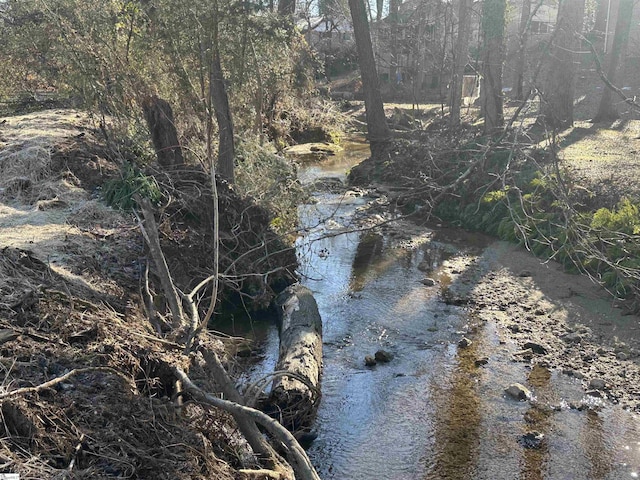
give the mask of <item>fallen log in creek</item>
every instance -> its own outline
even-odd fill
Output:
[[[316,302],[310,290],[302,285],[297,284],[289,287],[277,297],[275,303],[278,310],[279,332],[280,339],[279,358],[271,391],[266,407],[274,417],[292,431],[299,431],[308,428],[314,419],[320,398],[320,378],[322,367],[322,322]]]

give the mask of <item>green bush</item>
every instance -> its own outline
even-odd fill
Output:
[[[162,194],[158,185],[154,178],[145,175],[131,163],[126,162],[122,165],[121,174],[121,178],[110,180],[103,185],[102,196],[105,202],[109,205],[120,210],[127,211],[133,210],[135,203],[133,196],[137,194],[148,199],[154,203],[158,203],[162,199]]]
[[[256,142],[246,140],[239,143],[237,150],[236,186],[245,195],[252,196],[259,204],[267,209],[273,216],[270,225],[274,232],[280,235],[288,235],[296,229],[298,217],[297,206],[306,200],[307,196],[298,181],[295,166],[291,161],[270,151]]]
[[[465,184],[456,192],[456,198],[449,198],[437,205],[435,212],[441,219],[470,230],[482,231],[504,240],[525,245],[537,256],[556,260],[572,273],[586,272],[598,279],[616,296],[626,298],[638,294],[640,287],[637,280],[640,274],[640,206],[625,198],[613,209],[602,208],[596,211],[576,211],[575,206],[564,204],[572,201],[559,194],[559,180],[555,173],[546,173],[525,163],[518,166],[517,174],[507,180],[505,187],[488,191],[481,188],[483,182],[490,183],[490,174],[476,177],[473,184]],[[490,169],[504,165],[509,157],[504,150],[488,156],[486,166]],[[474,146],[470,145],[461,155],[463,163],[474,155]],[[563,192],[571,191],[570,178],[564,177]]]
[[[632,203],[630,200],[625,198],[619,204],[617,209],[611,210],[604,208],[597,210],[594,214],[591,223],[591,227],[595,229],[602,229],[620,232],[630,235],[640,234],[640,211],[637,205]]]

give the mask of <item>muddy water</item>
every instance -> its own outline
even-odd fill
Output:
[[[486,245],[458,231],[435,231],[430,241],[412,251],[390,248],[388,238],[370,233],[337,233],[350,227],[352,213],[368,200],[357,197],[318,193],[314,205],[301,206],[300,215],[309,232],[297,242],[304,282],[315,294],[324,323],[324,367],[322,385],[323,396],[315,428],[319,436],[308,452],[323,479],[397,479],[633,479],[640,473],[640,423],[636,416],[605,404],[597,412],[570,409],[567,402],[581,402],[585,393],[577,381],[540,367],[531,368],[510,360],[515,347],[501,344],[496,325],[491,322],[480,324],[470,348],[458,349],[457,342],[474,321],[466,309],[444,303],[438,287],[427,288],[419,282],[425,276],[417,267],[422,261],[430,264],[442,288],[451,280],[437,270],[444,261],[457,255],[473,255],[482,261]],[[302,168],[301,177],[308,183],[319,177],[342,175],[355,159],[347,156],[336,160],[325,170],[323,164]],[[517,402],[504,396],[503,389],[515,381],[532,387],[536,402]],[[380,348],[393,353],[393,361],[367,369],[362,359]],[[540,448],[525,448],[519,438],[532,430],[546,435]],[[264,349],[272,353],[278,348],[273,334]],[[490,357],[489,365],[479,368],[474,365],[478,357]],[[362,158],[362,149],[353,155]]]

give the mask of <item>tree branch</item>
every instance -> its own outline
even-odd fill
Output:
[[[178,379],[182,382],[186,390],[198,401],[224,410],[231,413],[235,416],[249,418],[263,426],[274,438],[281,442],[288,449],[290,460],[296,474],[296,478],[303,480],[321,480],[305,452],[291,433],[279,423],[261,411],[229,401],[218,398],[210,394],[205,392],[195,385],[187,375],[178,367],[173,367],[173,370]]]
[[[142,197],[136,194],[134,198],[141,209],[144,217],[144,224],[140,221],[140,228],[145,239],[149,247],[151,255],[158,270],[158,274],[172,314],[172,325],[174,329],[179,329],[182,325],[184,317],[184,312],[177,291],[160,245],[158,230],[150,200]]]
[[[626,95],[622,90],[611,82],[605,74],[602,68],[601,62],[597,52],[591,41],[589,41],[585,36],[579,35],[580,39],[585,42],[588,46],[590,50],[593,55],[596,68],[598,74],[605,85],[619,96],[624,102],[632,107],[637,110],[640,110],[640,104],[628,97]]]

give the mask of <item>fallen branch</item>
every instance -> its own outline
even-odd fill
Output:
[[[267,479],[276,480],[281,480],[282,478],[281,474],[273,470],[261,469],[256,470],[254,469],[239,469],[238,472],[244,475],[245,479],[251,479],[253,478],[261,480]]]
[[[266,440],[258,428],[254,420],[243,415],[233,415],[242,434],[247,440],[254,452],[270,462],[269,467],[273,468],[286,463],[271,446]],[[227,371],[222,364],[217,354],[214,350],[203,348],[202,353],[208,368],[218,386],[220,387],[222,395],[230,401],[240,405],[246,405],[245,400],[236,388]]]
[[[120,372],[110,367],[88,367],[86,368],[74,369],[67,373],[37,386],[18,388],[18,389],[0,394],[0,400],[11,397],[31,393],[36,393],[51,388],[60,383],[64,382],[77,375],[93,372],[101,372],[114,374],[124,379],[128,383],[130,383],[130,379]]]
[[[292,430],[308,426],[312,421],[319,403],[319,389],[322,366],[322,321],[317,304],[311,291],[303,285],[297,284],[288,287],[278,296],[275,303],[278,311],[280,346],[276,370],[292,372],[308,380],[303,382],[294,376],[275,376],[267,404],[280,412],[280,422]]]
[[[158,229],[156,224],[152,206],[149,199],[141,197],[137,193],[134,197],[141,210],[144,217],[144,225],[140,219],[139,222],[141,231],[149,247],[150,253],[156,266],[162,287],[167,299],[172,316],[172,325],[174,329],[179,329],[182,325],[184,314],[183,309],[181,304],[165,258],[161,249],[158,233]]]
[[[262,377],[246,387],[245,392],[246,404],[250,406],[256,405],[259,396],[262,394],[265,387],[268,383],[278,378],[286,377],[290,377],[303,383],[316,395],[316,401],[320,398],[321,394],[320,389],[313,385],[310,380],[303,375],[298,373],[284,370],[277,370]]]
[[[258,410],[229,401],[221,399],[203,391],[193,383],[183,370],[178,367],[173,367],[173,371],[176,376],[183,384],[186,390],[198,401],[221,409],[231,413],[235,416],[249,418],[263,426],[272,436],[286,447],[289,454],[289,459],[297,478],[301,480],[321,480],[311,463],[306,453],[292,434],[280,424],[269,416]]]

